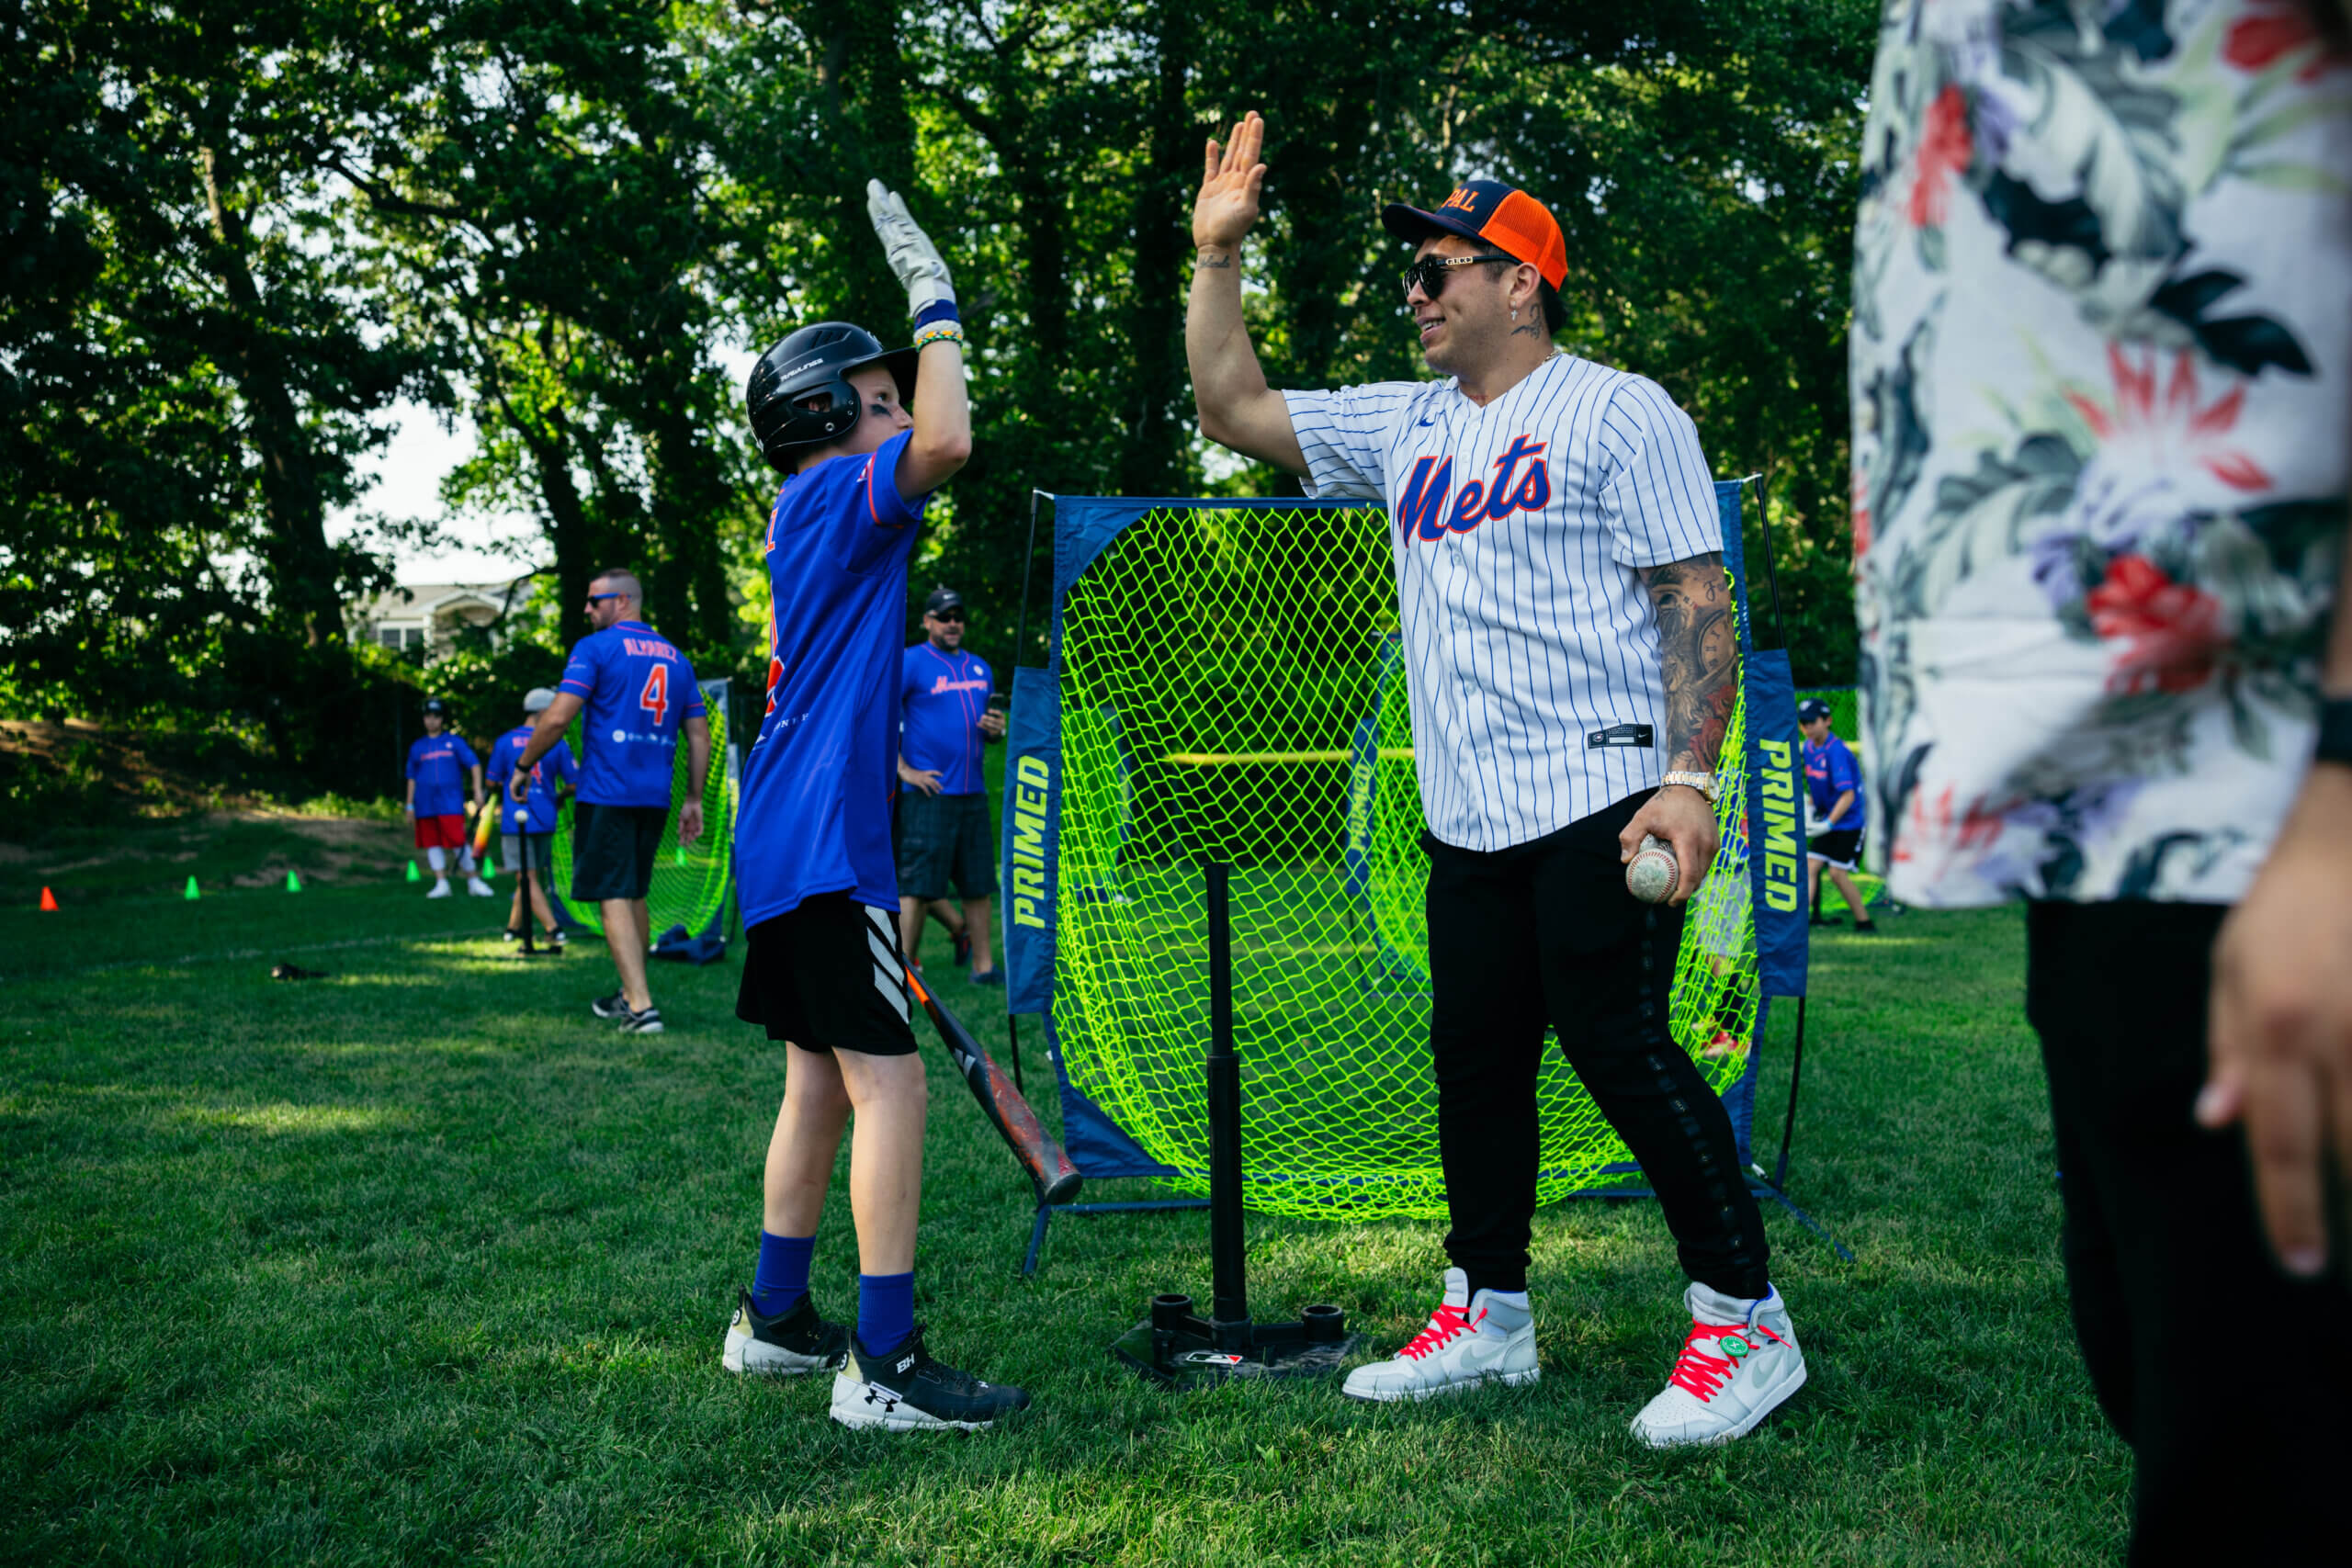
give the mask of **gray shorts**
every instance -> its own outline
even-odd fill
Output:
[[[547,832],[524,835],[503,833],[500,835],[503,869],[510,873],[519,873],[522,868],[522,845],[525,839],[528,839],[531,865],[535,876],[545,877],[551,872],[554,833]]]
[[[996,891],[995,861],[996,848],[990,829],[988,796],[984,795],[930,795],[910,788],[900,793],[894,827],[898,886],[900,897],[930,899],[946,897],[950,885],[963,897],[991,897]]]

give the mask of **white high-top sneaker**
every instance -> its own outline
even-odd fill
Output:
[[[471,896],[482,897],[492,897],[496,896],[494,888],[478,874],[469,876],[468,890]]]
[[[1760,1300],[1747,1301],[1724,1295],[1694,1281],[1684,1294],[1693,1322],[1667,1387],[1648,1403],[1631,1424],[1634,1434],[1654,1448],[1725,1442],[1746,1435],[1805,1382],[1806,1370],[1784,1301],[1775,1288]]]
[[[1464,1270],[1451,1267],[1444,1273],[1444,1296],[1422,1332],[1388,1360],[1357,1367],[1346,1378],[1342,1393],[1352,1398],[1380,1402],[1417,1399],[1491,1382],[1511,1384],[1534,1383],[1540,1377],[1530,1306],[1524,1292],[1502,1293],[1485,1289],[1471,1296]]]
[[[448,880],[445,877],[437,877],[433,886],[424,896],[428,898],[447,898],[453,895]]]

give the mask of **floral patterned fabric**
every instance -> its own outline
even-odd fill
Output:
[[[1866,129],[1851,340],[1855,536],[1872,851],[1897,898],[1931,906],[1979,905],[2005,898],[2234,900],[2245,892],[2309,763],[2322,645],[2346,529],[2352,347],[2352,76],[2298,0],[1887,0]]]

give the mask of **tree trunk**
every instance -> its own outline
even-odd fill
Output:
[[[1157,59],[1146,168],[1136,186],[1133,220],[1134,251],[1127,338],[1133,367],[1119,480],[1125,494],[1175,495],[1189,487],[1187,375],[1182,350],[1183,313],[1190,281],[1183,264],[1190,250],[1188,152],[1194,151],[1186,96],[1187,62],[1193,53],[1192,0],[1162,0],[1156,6]]]
[[[251,438],[257,457],[267,532],[266,556],[276,614],[311,647],[340,640],[345,630],[334,555],[325,540],[317,454],[305,434],[281,355],[273,343],[260,292],[245,255],[248,222],[226,194],[220,158],[206,146],[198,152],[213,240],[207,258],[227,294],[231,373],[251,414]]]

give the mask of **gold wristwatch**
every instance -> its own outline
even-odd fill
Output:
[[[1686,771],[1669,771],[1663,775],[1661,786],[1678,784],[1691,788],[1701,794],[1712,807],[1717,803],[1718,794],[1714,773]]]

